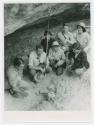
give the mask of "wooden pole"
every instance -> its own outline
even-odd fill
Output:
[[[50,12],[51,10],[48,6],[48,20],[47,29],[49,33],[50,25]],[[45,71],[46,71],[47,62],[48,50],[48,32],[47,35],[47,40],[46,53],[46,58]]]

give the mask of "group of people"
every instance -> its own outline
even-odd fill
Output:
[[[55,72],[58,76],[62,74],[63,74],[64,69],[72,74],[82,75],[89,67],[89,63],[87,59],[87,53],[89,49],[90,37],[88,33],[86,31],[86,27],[84,23],[82,21],[81,23],[77,25],[77,32],[74,34],[69,31],[69,26],[67,25],[63,25],[62,31],[58,33],[56,37],[54,37],[52,32],[48,31],[45,31],[44,33],[44,37],[39,45],[37,45],[35,50],[31,52],[30,53],[28,61],[28,68],[29,74],[32,79],[33,82],[36,83],[40,82],[44,77],[46,73]],[[10,88],[10,93],[15,94],[15,92],[23,90],[24,91],[30,87],[24,82],[23,77],[24,63],[24,62],[22,58],[20,57],[16,57],[14,60],[13,66],[10,66],[7,72],[8,80],[11,87]],[[23,81],[24,83],[23,85]]]

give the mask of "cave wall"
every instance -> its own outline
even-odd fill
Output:
[[[24,26],[39,23],[37,22],[42,22],[47,19],[48,15],[53,16],[55,18],[56,18],[61,14],[63,13],[63,19],[66,20],[66,19],[69,20],[68,18],[72,19],[74,16],[75,20],[78,16],[79,18],[83,17],[87,18],[88,15],[89,17],[90,5],[89,3],[49,3],[51,4],[47,3],[35,3],[37,4],[31,3],[33,4],[29,3],[31,4],[5,4],[4,7],[4,32],[5,36],[12,33],[18,29]]]
[[[13,60],[16,55],[20,55],[23,56],[29,54],[31,50],[35,48],[36,44],[40,43],[41,40],[43,36],[45,30],[47,30],[47,24],[48,18],[46,17],[42,18],[39,19],[39,20],[32,23],[28,23],[22,27],[17,29],[16,31],[8,35],[6,35],[4,39],[5,55],[5,70],[7,70],[7,69],[11,64]],[[74,9],[74,7],[70,9],[68,8],[62,12],[61,11],[56,14],[51,16],[50,19],[50,30],[55,33],[53,34],[56,36],[57,33],[62,30],[62,25],[63,23],[67,23],[70,27],[70,29],[73,33],[75,29],[77,24],[80,22],[78,21],[84,21],[88,27],[89,25],[90,27],[90,11],[87,9],[84,10],[86,11],[80,11],[79,7],[77,10],[76,5]],[[10,25],[5,24],[7,25],[6,27]],[[10,29],[9,32],[10,33]]]

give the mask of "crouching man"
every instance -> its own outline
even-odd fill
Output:
[[[23,76],[24,62],[22,58],[18,57],[16,57],[13,62],[13,65],[10,66],[7,72],[7,76],[9,85],[11,86],[10,91],[11,94],[16,97],[22,97],[27,96],[27,94],[26,90],[30,89],[30,85],[28,83],[23,80]]]
[[[54,71],[55,71],[57,75],[61,75],[63,72],[64,65],[65,61],[65,56],[64,52],[60,47],[58,42],[56,41],[55,40],[52,44],[52,46],[49,52],[49,57],[48,55],[49,59],[50,65]]]
[[[68,68],[69,70],[77,75],[81,76],[89,67],[89,63],[87,59],[87,55],[86,54],[81,47],[82,46],[78,43],[74,43],[72,46],[72,49],[73,51],[69,53],[69,58],[72,60],[71,63]]]
[[[43,46],[42,45],[38,45],[37,47],[36,45],[36,50],[31,52],[29,58],[29,71],[32,78],[33,82],[38,83],[36,82],[40,82],[40,80],[42,80],[44,76],[44,74],[46,71],[50,72],[49,62],[47,58],[46,59],[46,54],[47,53],[43,52]]]

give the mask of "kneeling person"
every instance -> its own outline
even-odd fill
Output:
[[[47,58],[46,60],[46,54],[47,53],[43,52],[43,47],[41,45],[37,45],[39,46],[36,46],[36,50],[31,52],[30,54],[29,61],[29,66],[30,74],[32,77],[34,82],[39,82],[40,80],[41,79],[42,79],[44,72],[45,74],[45,69],[47,69],[48,71],[49,67],[49,62]],[[47,64],[46,62],[47,60]]]
[[[73,58],[73,62],[70,68],[72,72],[74,72],[78,75],[80,75],[86,71],[89,67],[89,63],[87,59],[87,56],[84,50],[82,49],[80,44],[78,43],[74,43],[72,47],[74,48],[72,48],[73,50],[72,55],[70,52],[70,55],[69,55],[72,60]]]
[[[56,41],[54,41],[52,45],[52,47],[49,52],[49,57],[48,55],[50,63],[50,64],[53,70],[55,70],[55,71],[57,75],[61,75],[63,72],[64,65],[65,61],[65,56],[64,52],[60,47],[58,42]]]

